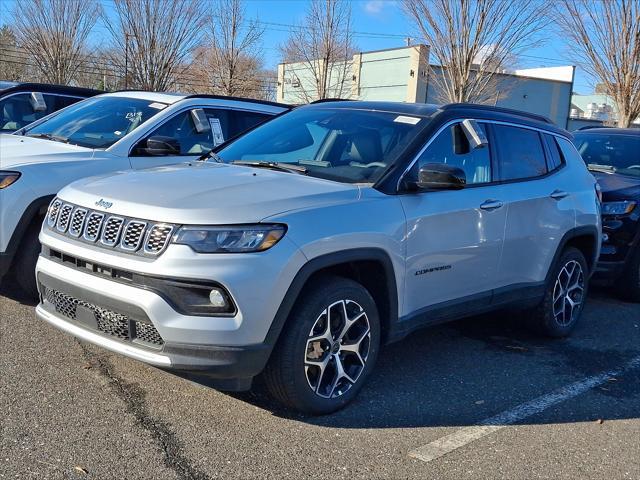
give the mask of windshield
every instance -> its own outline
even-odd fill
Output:
[[[609,170],[618,173],[640,177],[640,135],[577,133],[574,137],[574,142],[583,159],[591,169]]]
[[[227,163],[240,162],[254,162],[256,167],[278,164],[282,167],[290,166],[305,167],[287,170],[304,173],[308,175],[348,183],[374,183],[390,165],[397,161],[402,152],[429,119],[423,117],[376,111],[323,107],[303,107],[276,118],[242,136],[217,152],[220,161]]]
[[[113,96],[91,98],[77,103],[63,110],[58,114],[31,128],[27,127],[24,135],[45,138],[90,148],[104,149],[109,147],[167,106],[166,104],[145,100]]]

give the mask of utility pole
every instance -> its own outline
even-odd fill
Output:
[[[131,35],[129,33],[125,32],[124,31],[125,41],[125,90],[128,89],[128,40]]]

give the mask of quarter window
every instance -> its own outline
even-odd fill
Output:
[[[442,163],[460,168],[465,172],[467,184],[478,184],[491,182],[491,167],[490,152],[488,147],[478,148],[472,150],[461,126],[458,122],[447,128],[439,134],[418,159],[418,167],[428,163]],[[484,130],[487,136],[485,125],[479,122],[480,127]]]
[[[563,157],[556,140],[552,135],[544,134],[543,136],[546,142],[550,155],[550,156],[547,160],[548,171],[552,171],[558,168],[562,165],[563,161]]]
[[[540,135],[537,131],[523,128],[500,125],[495,124],[494,129],[496,140],[500,148],[500,180],[504,181],[531,178],[541,176],[547,173],[547,169],[543,147],[541,141]]]

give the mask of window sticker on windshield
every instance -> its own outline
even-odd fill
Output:
[[[126,115],[126,119],[130,121],[132,123],[134,123],[140,120],[142,116],[142,112],[140,111],[136,112],[128,112]]]
[[[420,118],[408,116],[404,116],[400,115],[395,118],[394,121],[395,122],[408,124],[415,125],[421,120]]]
[[[218,118],[209,117],[209,121],[211,129],[213,136],[213,140],[214,146],[218,146],[224,142],[224,137],[220,121]]]
[[[150,108],[159,109],[159,110],[164,109],[167,105],[162,103],[156,102],[149,104],[149,106]]]

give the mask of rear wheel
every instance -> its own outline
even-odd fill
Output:
[[[301,412],[313,414],[327,414],[342,408],[354,398],[370,374],[377,357],[380,341],[379,317],[375,303],[368,291],[358,283],[341,277],[325,276],[310,284],[308,291],[301,297],[292,311],[265,371],[264,377],[269,392],[282,403]]]
[[[616,282],[616,286],[622,297],[627,300],[634,302],[640,302],[640,246],[638,246],[635,253],[631,257],[620,279]]]
[[[36,299],[38,295],[36,283],[35,268],[41,247],[38,238],[43,218],[39,218],[34,220],[25,233],[20,244],[19,251],[14,264],[14,273],[17,282],[27,296],[31,299]]]
[[[551,337],[563,337],[569,335],[578,321],[583,309],[587,294],[588,268],[584,255],[576,248],[570,247],[564,250],[549,276],[542,302],[529,313],[529,325],[538,332]]]

